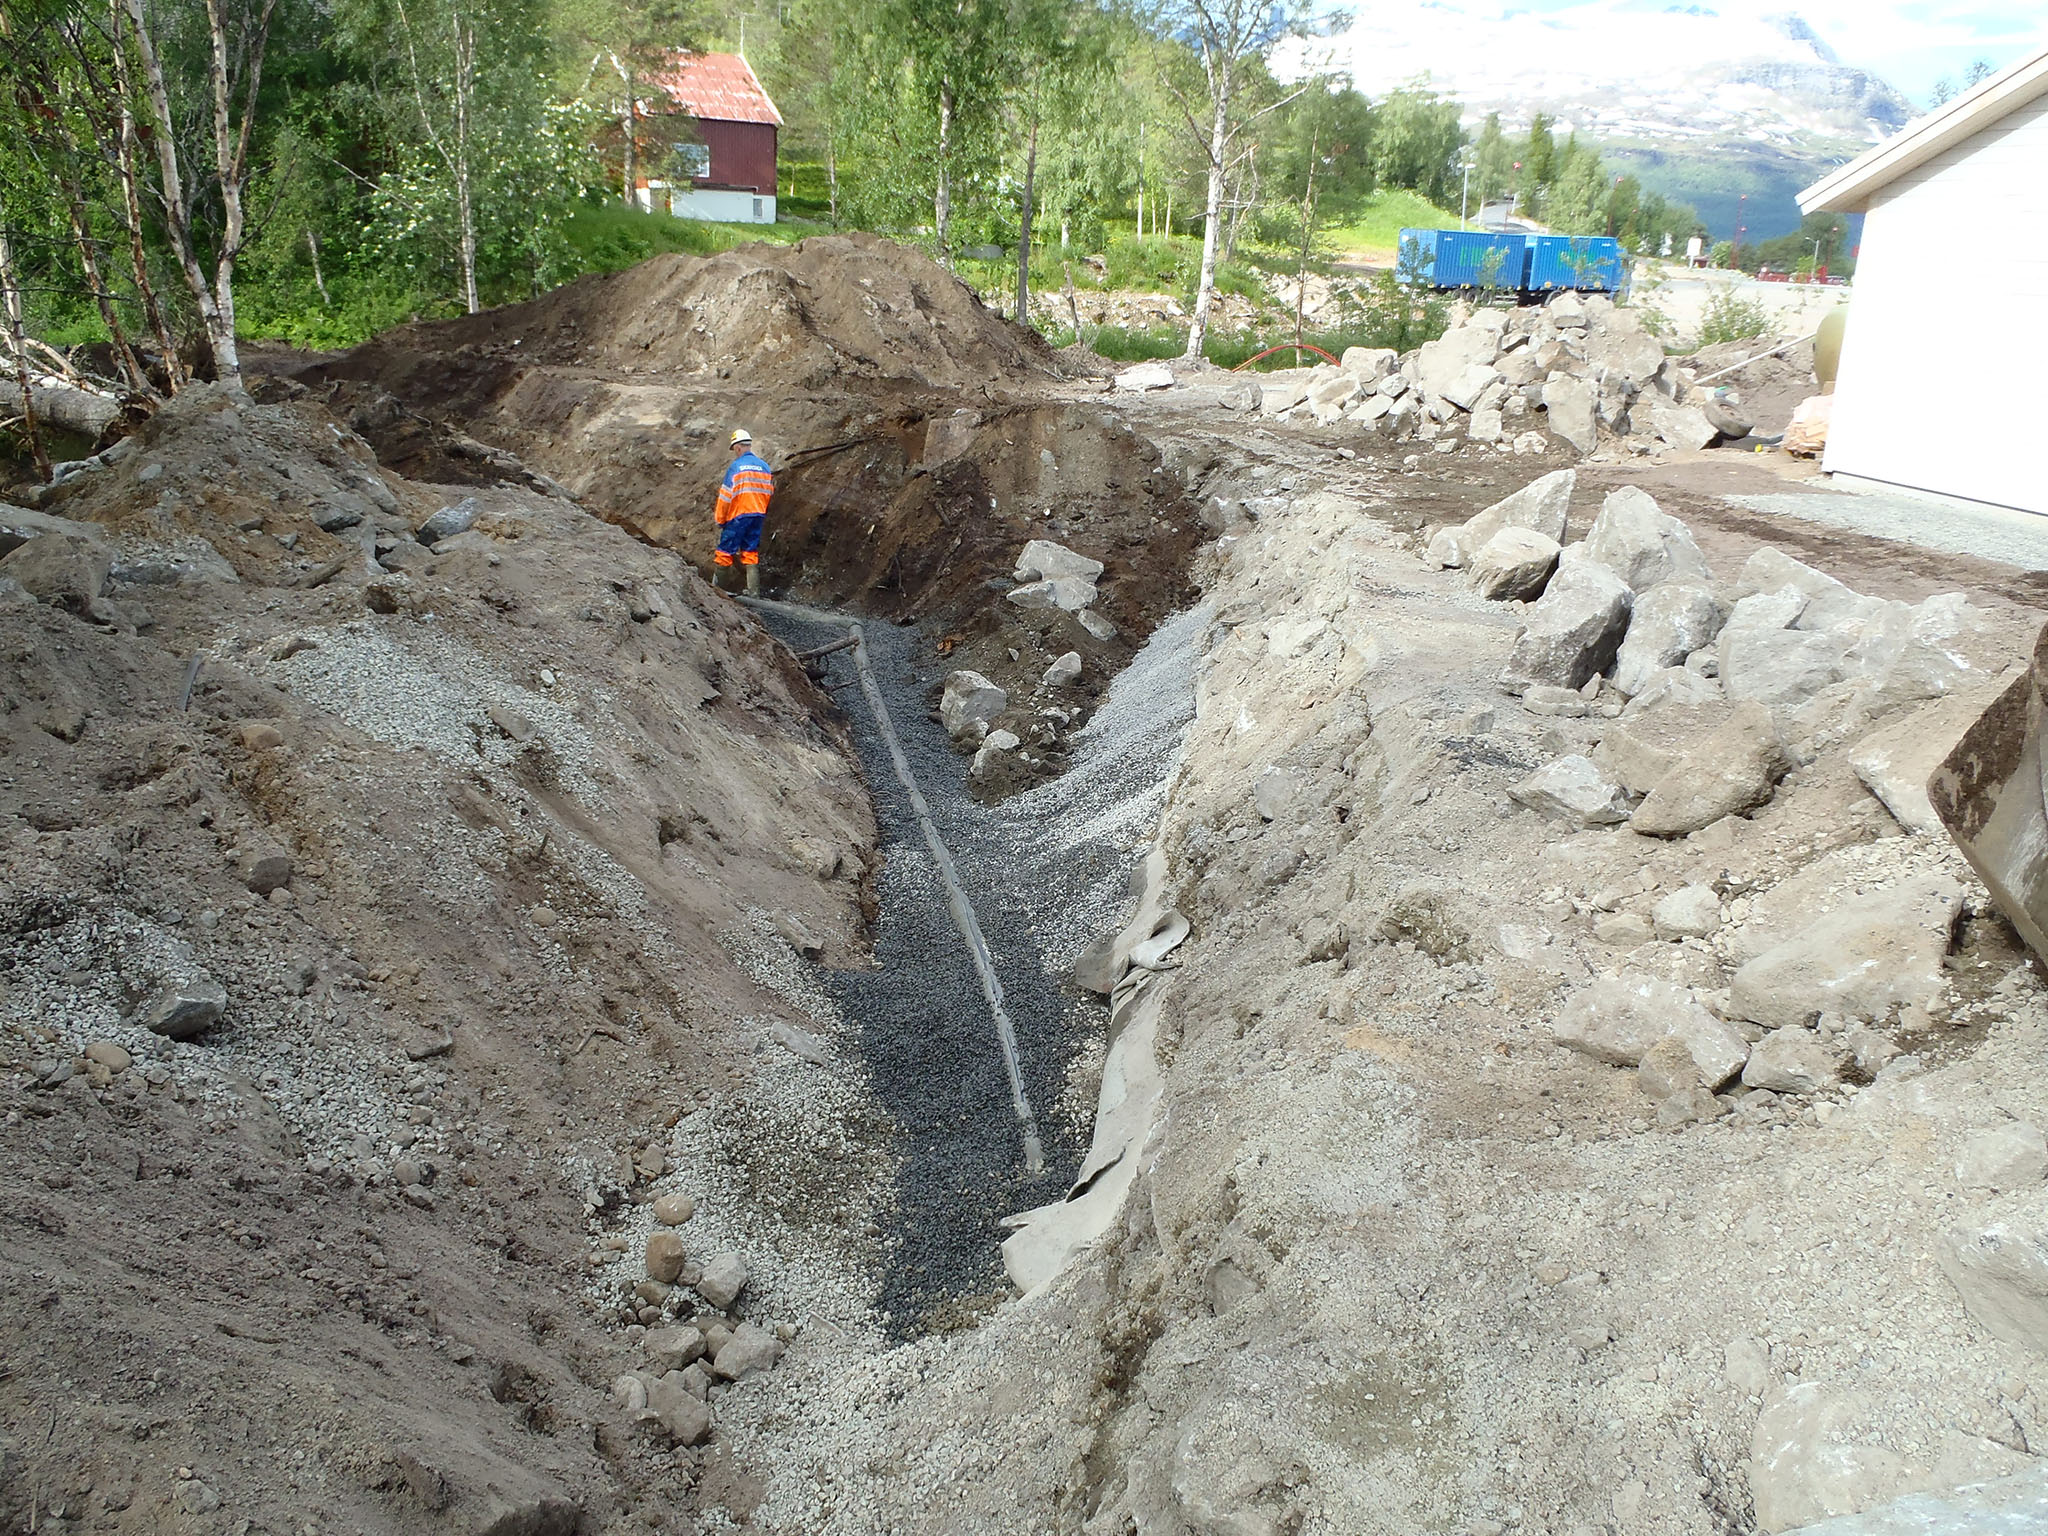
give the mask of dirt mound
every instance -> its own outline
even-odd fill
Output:
[[[1748,338],[1709,346],[1683,362],[1699,379],[1711,379],[1711,386],[1731,390],[1731,403],[1738,412],[1753,422],[1756,433],[1776,436],[1784,431],[1797,404],[1820,389],[1814,374],[1814,347],[1811,339],[1801,340],[1778,355],[1758,356],[1794,338],[1785,336]]]
[[[707,258],[675,255],[656,258],[622,272],[581,279],[533,301],[456,320],[401,328],[370,344],[366,351],[473,351],[554,364],[717,379],[744,388],[836,389],[870,379],[957,390],[1051,371],[1053,354],[1038,336],[991,313],[971,290],[920,253],[875,236],[854,234],[809,239],[790,246],[751,244]]]
[[[796,665],[682,564],[558,498],[506,486],[449,494],[378,472],[367,445],[309,404],[267,406],[197,388],[30,513],[0,513],[0,899],[0,1282],[13,1298],[6,1354],[39,1367],[0,1374],[0,1531],[62,1519],[114,1531],[265,1529],[401,1532],[609,1529],[639,1504],[681,1529],[699,1451],[676,1452],[606,1391],[640,1357],[621,1328],[700,1313],[693,1276],[638,1296],[640,1239],[619,1234],[657,1192],[693,1193],[692,1258],[739,1250],[755,1277],[733,1310],[770,1326],[796,1313],[771,1249],[732,1236],[732,1203],[662,1161],[676,1117],[725,1101],[786,1006],[756,979],[763,953],[789,954],[749,909],[762,906],[835,962],[863,948],[861,903],[874,840],[865,797]],[[420,542],[424,514],[463,503],[469,529]],[[764,1105],[754,1122],[796,1145]]]

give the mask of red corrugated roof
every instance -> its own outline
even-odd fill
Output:
[[[651,71],[647,79],[661,89],[676,107],[700,119],[782,125],[782,117],[743,56],[735,54],[691,54],[678,52],[667,69]]]

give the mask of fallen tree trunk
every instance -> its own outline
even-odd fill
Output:
[[[38,421],[96,441],[121,413],[121,404],[116,398],[88,391],[58,386],[33,386],[31,400]],[[22,414],[22,388],[12,380],[0,379],[0,413]]]

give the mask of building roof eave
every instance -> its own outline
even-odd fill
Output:
[[[2048,47],[2044,47],[1926,116],[1801,191],[1796,197],[1803,214],[1818,212],[1863,212],[1886,185],[1933,159],[2048,92]]]

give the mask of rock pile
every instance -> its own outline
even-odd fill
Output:
[[[1457,321],[1442,337],[1409,352],[1353,347],[1343,354],[1340,367],[1299,369],[1265,375],[1257,406],[1266,416],[1365,429],[1394,441],[1429,441],[1445,451],[1464,444],[1523,454],[1545,453],[1558,440],[1583,457],[1609,442],[1623,452],[1645,455],[1703,448],[1724,437],[1746,436],[1751,425],[1717,399],[1693,389],[1688,371],[1666,356],[1662,344],[1643,328],[1637,312],[1603,297],[1561,293],[1542,306],[1509,310],[1459,307]]]
[[[1971,669],[1948,642],[1978,622],[1961,593],[1942,594],[1913,605],[1866,596],[1768,546],[1751,555],[1734,583],[1717,583],[1689,530],[1637,487],[1609,493],[1583,539],[1563,545],[1574,471],[1548,474],[1460,525],[1438,530],[1428,541],[1428,557],[1441,568],[1466,568],[1483,596],[1527,602],[1526,614],[1497,682],[1538,714],[1599,714],[1616,721],[1591,754],[1567,754],[1516,786],[1514,798],[1552,818],[1581,827],[1627,821],[1637,833],[1681,837],[1766,803],[1785,774],[1831,745],[1868,734],[1874,720],[1902,706],[1941,699],[1970,678]],[[1931,813],[1898,766],[1928,756],[1907,751],[1895,728],[1854,757],[1909,830],[1931,827]]]

